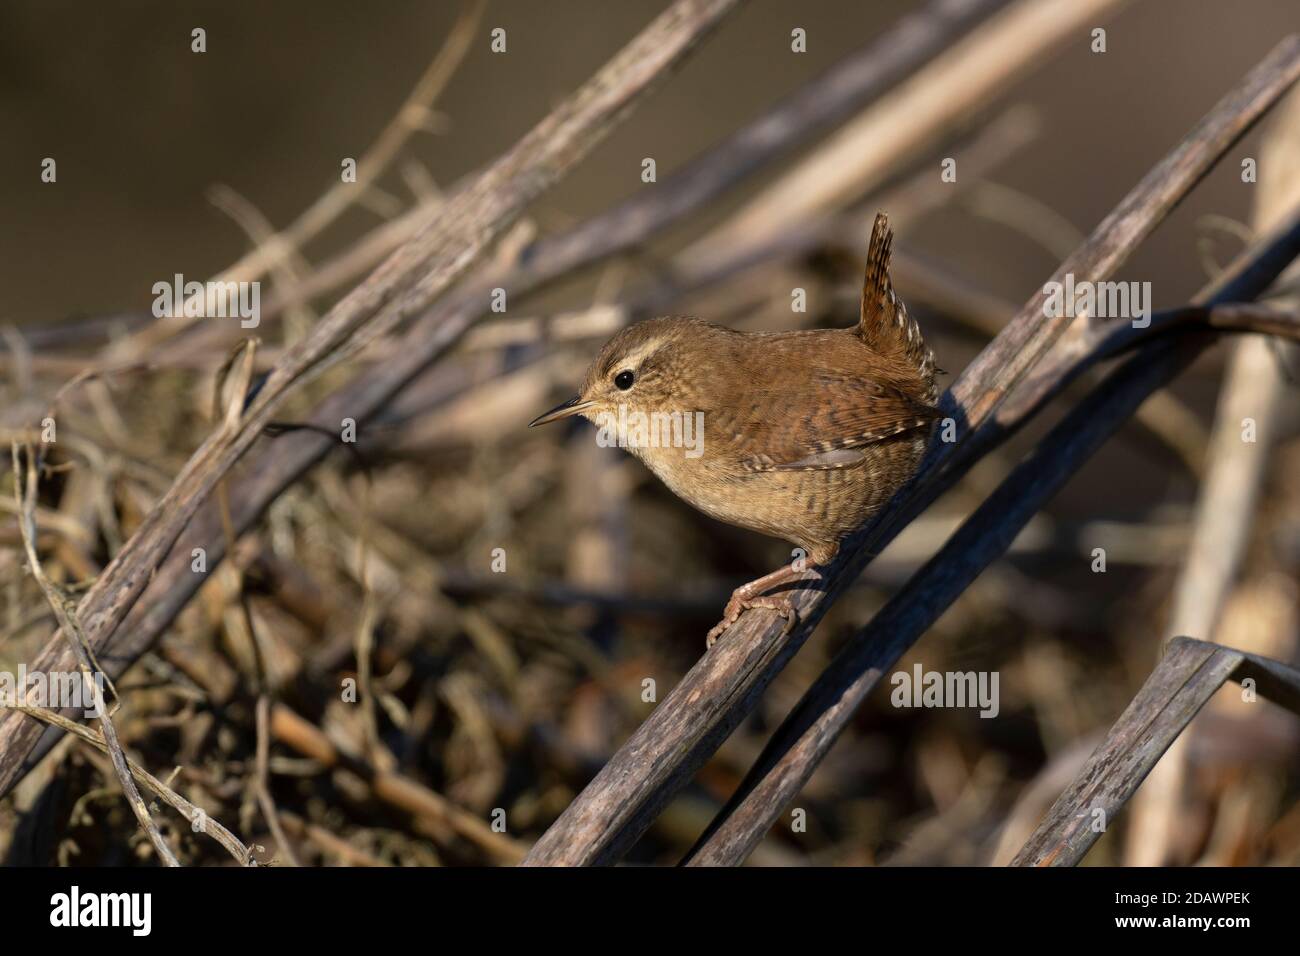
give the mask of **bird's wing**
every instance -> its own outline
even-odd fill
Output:
[[[715,425],[731,443],[746,470],[755,471],[794,470],[820,470],[849,467],[861,460],[864,447],[913,430],[925,428],[939,417],[938,409],[913,399],[890,384],[859,376],[840,375],[822,369],[809,384],[810,395],[795,396],[781,389],[764,389],[739,408],[716,411]],[[795,409],[812,409],[802,415]]]

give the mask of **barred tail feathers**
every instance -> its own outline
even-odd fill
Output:
[[[933,385],[936,365],[933,354],[922,338],[920,330],[893,289],[889,274],[893,238],[887,215],[879,212],[874,222],[865,266],[858,331],[865,342],[882,355],[895,355],[917,369],[923,379]]]

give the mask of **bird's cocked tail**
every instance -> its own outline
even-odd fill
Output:
[[[886,214],[878,213],[874,221],[865,268],[858,331],[865,342],[879,354],[896,359],[917,370],[931,391],[930,401],[938,397],[934,384],[935,360],[932,352],[923,340],[919,327],[909,314],[903,302],[893,290],[889,272],[892,242],[892,231]]]

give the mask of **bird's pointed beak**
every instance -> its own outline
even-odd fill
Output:
[[[575,397],[559,405],[530,422],[529,427],[537,426],[579,414],[595,405],[595,401],[583,401],[580,395]]]

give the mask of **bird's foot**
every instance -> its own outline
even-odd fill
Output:
[[[734,591],[725,608],[723,618],[706,634],[706,650],[712,647],[719,637],[736,622],[743,611],[756,608],[762,608],[775,611],[787,620],[783,633],[789,633],[798,622],[798,611],[789,595],[765,596],[763,592],[777,585],[800,579],[819,580],[821,576],[816,570],[808,569],[797,571],[790,567],[786,567],[741,586]]]
[[[798,621],[798,612],[789,596],[775,597],[765,596],[738,598],[738,591],[728,603],[722,620],[706,634],[706,650],[712,647],[718,638],[737,621],[741,613],[745,610],[759,608],[769,609],[775,611],[786,619],[784,633],[788,633]]]

